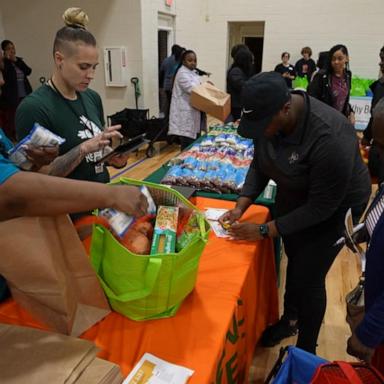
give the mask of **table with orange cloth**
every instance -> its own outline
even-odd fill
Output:
[[[263,330],[267,324],[276,320],[278,316],[277,288],[272,240],[268,239],[257,242],[238,242],[217,238],[212,232],[206,247],[201,257],[198,276],[195,289],[185,300],[177,314],[172,318],[139,322],[128,319],[117,313],[111,313],[105,319],[88,330],[80,337],[93,341],[101,350],[98,356],[119,364],[124,376],[128,374],[144,353],[149,352],[172,363],[185,366],[195,371],[189,382],[193,384],[230,383],[246,383],[255,346]],[[11,299],[0,305],[0,322],[47,329],[44,325],[35,320]],[[270,215],[266,207],[252,205],[244,216],[244,220],[260,223],[265,222]],[[198,197],[194,202],[199,209],[214,208],[232,208],[235,203],[226,201]]]

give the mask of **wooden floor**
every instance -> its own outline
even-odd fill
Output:
[[[117,175],[141,180],[149,175],[162,165],[179,154],[180,150],[178,145],[168,145],[164,142],[154,143],[155,155],[151,158],[147,158],[145,152],[147,148],[145,144],[138,152],[131,154],[128,160],[127,166],[122,170],[117,170],[111,167],[108,169],[112,179],[117,176]]]
[[[345,353],[346,341],[350,334],[349,329],[345,321],[345,310],[344,297],[356,284],[358,280],[360,267],[357,258],[352,252],[348,251],[344,248],[336,259],[327,277],[327,288],[328,300],[326,313],[318,342],[318,355],[330,360],[355,360]],[[132,178],[143,179],[169,160],[174,157],[179,153],[179,149],[177,145],[168,146],[164,143],[155,143],[156,155],[150,159],[146,159],[144,147],[137,154],[133,154],[129,160],[127,167],[123,170],[115,170],[110,168],[111,177],[119,175]],[[250,379],[249,383],[263,383],[266,377],[273,365],[277,357],[281,345],[293,345],[295,344],[295,338],[293,337],[286,340],[280,345],[273,348],[266,348],[256,347],[254,359],[250,374]],[[280,307],[282,303],[283,288],[285,283],[284,279],[286,267],[286,257],[283,256],[281,267],[281,279],[279,292],[280,298]]]
[[[345,352],[347,339],[350,335],[350,331],[345,319],[345,308],[344,299],[346,294],[356,285],[359,278],[359,274],[360,266],[356,257],[352,252],[344,248],[337,257],[332,267],[327,276],[326,287],[327,285],[327,308],[320,334],[318,341],[318,345],[317,354],[322,357],[328,360],[337,360],[356,361]],[[256,347],[254,359],[250,374],[250,379],[249,383],[263,383],[277,358],[281,346],[295,345],[296,337],[286,338],[279,346],[271,348]],[[285,278],[285,274],[287,259],[284,254],[281,265],[281,282],[279,291],[280,314],[282,309]]]

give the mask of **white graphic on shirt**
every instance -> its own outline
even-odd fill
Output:
[[[80,139],[85,140],[91,139],[101,133],[102,133],[102,130],[93,122],[83,115],[81,116],[80,117],[80,124],[81,124],[86,128],[83,130],[79,130],[77,135]],[[86,162],[89,163],[94,163],[100,159],[103,155],[103,150],[87,154],[85,157]]]
[[[299,154],[296,152],[292,152],[292,153],[288,159],[290,165],[291,164],[292,164],[298,161],[299,157]]]

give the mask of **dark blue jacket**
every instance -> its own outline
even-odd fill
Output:
[[[365,315],[363,320],[356,329],[356,334],[360,341],[365,345],[372,348],[376,348],[380,344],[384,343],[384,214],[382,214],[372,234],[366,255],[367,259],[366,263],[365,280]],[[383,185],[369,208],[370,211],[384,194],[384,187]]]

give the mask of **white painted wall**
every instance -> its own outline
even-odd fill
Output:
[[[103,51],[103,46],[126,46],[128,59],[127,64],[129,70],[128,77],[136,76],[142,79],[142,62],[141,13],[140,0],[110,0],[105,2],[90,0],[78,0],[75,5],[81,7],[87,12],[90,19],[89,28],[96,38],[100,49],[100,64],[91,87],[99,93],[103,101],[105,115],[111,114],[127,106],[134,107],[134,92],[131,84],[123,88],[105,87]],[[48,0],[31,1],[25,0],[12,0],[0,5],[3,18],[5,36],[15,43],[18,55],[22,56],[26,62],[33,70],[31,77],[31,81],[34,88],[39,86],[38,79],[42,76],[49,78],[52,71],[53,62],[52,57],[52,46],[56,31],[63,26],[61,16],[65,9],[74,5],[73,1],[63,0],[59,2]],[[0,36],[2,31],[0,23]]]
[[[175,43],[196,50],[199,67],[212,73],[212,79],[219,87],[224,88],[229,46],[228,41],[228,22],[265,21],[263,70],[271,70],[280,60],[281,51],[290,51],[293,64],[299,58],[301,48],[306,45],[311,46],[316,60],[318,51],[327,50],[336,43],[345,43],[350,51],[352,73],[357,75],[374,78],[378,75],[378,52],[384,41],[381,28],[384,12],[383,0],[295,0],[289,3],[283,0],[174,0],[172,7],[165,6],[165,0],[111,0],[107,1],[77,0],[76,5],[85,9],[90,18],[89,28],[95,36],[100,48],[109,45],[127,46],[129,77],[136,76],[140,78],[142,95],[139,100],[139,107],[149,108],[152,115],[158,114],[158,83],[157,34],[159,13],[175,16]],[[66,8],[75,4],[69,0],[56,1],[48,0],[31,1],[27,0],[14,0],[0,3],[0,36],[14,40],[18,52],[33,69],[31,79],[34,87],[38,86],[39,76],[49,77],[52,69],[52,45],[55,32],[62,26],[61,15]],[[127,106],[134,107],[134,93],[131,84],[124,88],[105,88],[102,51],[100,51],[100,66],[92,86],[102,97],[106,116]]]
[[[175,15],[175,4],[179,0],[174,0],[172,7],[165,6],[165,0],[141,0],[142,16],[142,41],[143,53],[143,85],[142,89],[145,103],[145,107],[150,109],[151,115],[158,115],[158,28],[159,24],[158,19],[160,13],[167,15]]]
[[[176,2],[177,22],[177,39],[196,50],[200,67],[213,73],[213,80],[219,87],[224,87],[227,55],[228,21],[265,21],[265,33],[263,63],[263,70],[272,70],[280,60],[281,51],[290,51],[293,64],[300,56],[300,51],[303,46],[309,45],[313,49],[315,61],[319,51],[327,50],[337,43],[343,43],[349,48],[351,69],[354,74],[364,77],[376,78],[378,74],[378,52],[384,42],[382,30],[382,22],[384,15],[384,0],[315,0],[296,0],[289,2],[282,0],[196,0],[192,1],[180,0]]]
[[[5,39],[5,35],[3,25],[3,20],[1,8],[0,9],[0,41],[4,40]]]

